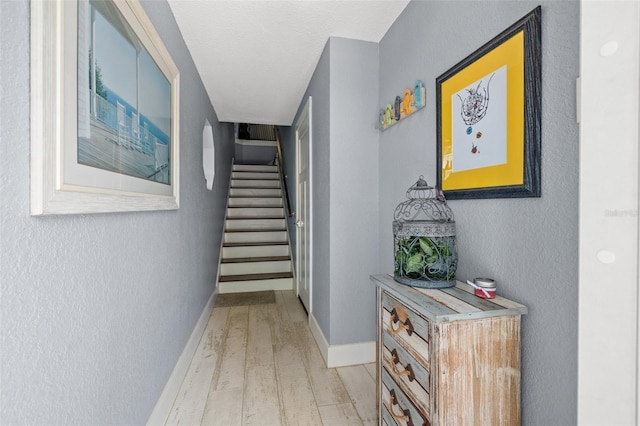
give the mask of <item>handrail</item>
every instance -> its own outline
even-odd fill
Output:
[[[289,194],[283,168],[284,164],[279,134],[279,132],[276,126],[274,126],[274,131],[276,140],[278,160],[279,171],[285,194],[284,198],[288,213],[288,217],[293,217],[295,213],[292,209],[289,197]]]

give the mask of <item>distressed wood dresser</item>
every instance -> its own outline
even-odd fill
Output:
[[[377,387],[379,425],[411,425],[452,426],[475,425],[520,425],[520,316],[527,313],[527,307],[498,296],[490,300],[476,297],[469,285],[459,282],[455,287],[444,289],[421,289],[398,284],[390,275],[376,275],[370,277],[377,286],[378,320],[378,372]]]

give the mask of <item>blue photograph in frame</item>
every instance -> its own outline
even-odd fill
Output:
[[[113,2],[105,1],[79,1],[78,9],[78,163],[110,171],[166,184],[170,183],[171,85]]]

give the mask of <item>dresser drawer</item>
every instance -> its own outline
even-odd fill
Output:
[[[430,412],[429,384],[429,371],[407,352],[391,337],[387,333],[383,333],[382,358],[382,365],[391,378],[418,407],[423,412],[428,416]]]
[[[411,309],[407,307],[387,292],[383,291],[381,296],[382,308],[382,323],[383,331],[387,333],[394,339],[421,364],[428,369],[429,363],[429,343],[430,337],[429,326],[429,322]]]
[[[430,426],[430,422],[426,413],[422,412],[393,380],[383,368],[381,380],[382,379],[381,395],[382,401],[382,417],[381,421],[385,422],[389,425],[407,425],[416,426],[423,425]]]

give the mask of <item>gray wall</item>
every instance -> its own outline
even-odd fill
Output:
[[[277,154],[277,148],[272,146],[260,146],[245,144],[241,144],[235,143],[235,149],[234,164],[271,164],[276,156]]]
[[[308,97],[312,95],[313,240],[313,314],[330,344],[335,345],[363,342],[375,340],[375,291],[369,279],[370,272],[376,269],[378,216],[377,168],[372,166],[378,163],[377,133],[375,129],[378,75],[378,43],[331,37],[327,43],[294,120],[294,126]],[[284,126],[281,130],[285,166],[292,202],[295,207],[295,128]],[[290,224],[292,247],[295,253],[295,228],[291,219]]]
[[[328,342],[333,345],[371,341],[375,340],[376,311],[375,306],[375,287],[369,279],[371,272],[377,268],[378,240],[378,192],[376,184],[378,180],[378,132],[375,128],[378,92],[378,44],[341,38],[331,38],[331,75],[330,94],[331,98],[330,161],[330,230],[331,336]]]
[[[1,361],[0,412],[1,424],[144,424],[151,413],[190,334],[214,288],[233,143],[233,126],[219,123],[166,1],[148,1],[143,4],[181,72],[181,205],[178,211],[72,216],[34,217],[29,216],[29,3],[25,1],[1,1],[0,22],[2,57],[0,64],[0,213],[1,257],[0,261],[2,354]],[[206,118],[212,124],[216,145],[216,178],[213,192],[206,191],[202,167],[202,131]]]
[[[427,89],[427,107],[380,135],[379,180],[380,191],[379,272],[390,272],[393,267],[391,223],[395,206],[404,199],[406,190],[422,173],[431,184],[436,182],[436,124],[435,79],[440,75],[537,6],[542,5],[542,197],[535,199],[503,199],[450,201],[458,227],[459,267],[457,279],[464,280],[480,276],[494,277],[498,282],[499,293],[527,305],[530,313],[523,317],[522,369],[523,373],[523,425],[570,425],[576,423],[578,257],[578,127],[575,120],[575,81],[579,68],[579,3],[575,1],[425,2],[415,1],[410,3],[380,43],[380,105],[388,103],[405,87],[411,87],[417,79],[423,80]]]
[[[330,227],[330,193],[329,189],[330,179],[330,82],[331,42],[329,39],[326,44],[292,124],[294,127],[304,106],[310,95],[312,99],[312,153],[312,185],[313,217],[313,284],[312,293],[313,314],[326,338],[330,337],[330,236],[328,231]],[[292,205],[295,211],[296,191],[295,163],[296,159],[295,142],[295,127],[283,128],[283,156],[286,167],[285,172]],[[295,256],[295,217],[289,220],[290,235],[292,243],[292,251]]]

